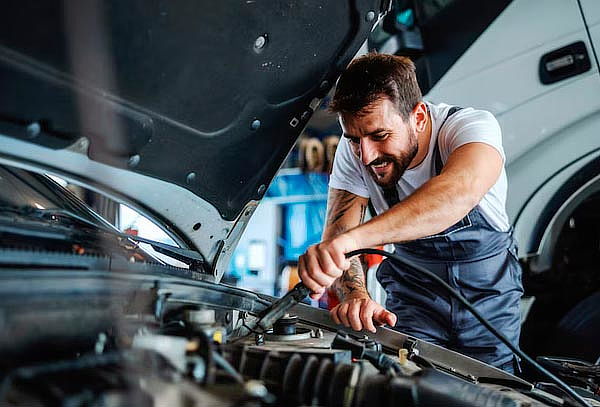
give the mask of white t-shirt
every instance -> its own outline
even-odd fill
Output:
[[[427,155],[419,165],[406,171],[396,185],[400,200],[404,199],[435,175],[435,168],[433,160],[433,152],[439,137],[439,147],[441,159],[444,164],[451,153],[462,145],[473,142],[485,143],[497,149],[505,162],[505,155],[502,145],[501,129],[495,117],[487,111],[465,108],[456,112],[448,118],[440,133],[440,128],[451,106],[446,104],[434,104],[426,103],[431,114],[432,126],[432,132]],[[333,168],[329,183],[329,187],[347,191],[366,198],[370,198],[378,215],[390,208],[384,199],[382,189],[377,185],[360,160],[352,151],[348,139],[342,137],[336,151]],[[504,167],[497,182],[485,195],[478,205],[480,211],[487,221],[497,230],[504,232],[510,229],[505,207],[507,188],[507,179]]]

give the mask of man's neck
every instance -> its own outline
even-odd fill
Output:
[[[420,132],[417,132],[418,148],[417,153],[409,165],[408,169],[411,169],[417,166],[424,160],[428,153],[429,149],[429,145],[431,138],[432,127],[431,120],[431,114],[428,110],[427,115],[427,121],[424,130]]]

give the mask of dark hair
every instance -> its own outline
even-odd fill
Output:
[[[333,113],[348,113],[355,114],[360,112],[374,102],[384,97],[388,98],[396,107],[403,120],[407,120],[414,107],[423,99],[415,74],[415,66],[409,58],[393,55],[370,53],[353,60],[338,81],[333,99],[329,108]]]

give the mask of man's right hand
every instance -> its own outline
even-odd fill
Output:
[[[317,299],[321,297],[327,287],[331,286],[337,278],[341,277],[344,271],[350,267],[350,262],[345,256],[345,254],[358,248],[356,241],[347,233],[343,233],[331,239],[309,247],[305,254],[301,255],[298,262],[298,273],[301,280],[311,291],[310,298]]]
[[[382,326],[386,324],[392,327],[395,326],[397,319],[396,315],[386,309],[366,295],[361,295],[347,298],[330,311],[333,321],[338,324],[342,324],[347,327],[351,327],[353,330],[358,331],[365,329],[371,332],[376,332],[375,324]]]

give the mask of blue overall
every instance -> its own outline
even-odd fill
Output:
[[[401,244],[395,244],[395,252],[435,273],[464,296],[495,327],[517,346],[520,333],[520,299],[522,295],[521,269],[518,261],[516,243],[512,236],[512,229],[508,232],[501,232],[492,227],[476,206],[461,220],[441,233]],[[491,333],[438,284],[410,269],[385,260],[377,270],[377,278],[387,293],[386,308],[398,316],[398,320],[394,328],[402,332],[475,358],[508,371],[513,372],[513,353]],[[442,165],[437,142],[433,161],[436,174],[440,174]],[[398,201],[398,194],[388,190],[383,192],[390,206]],[[453,109],[446,119],[458,109]]]

